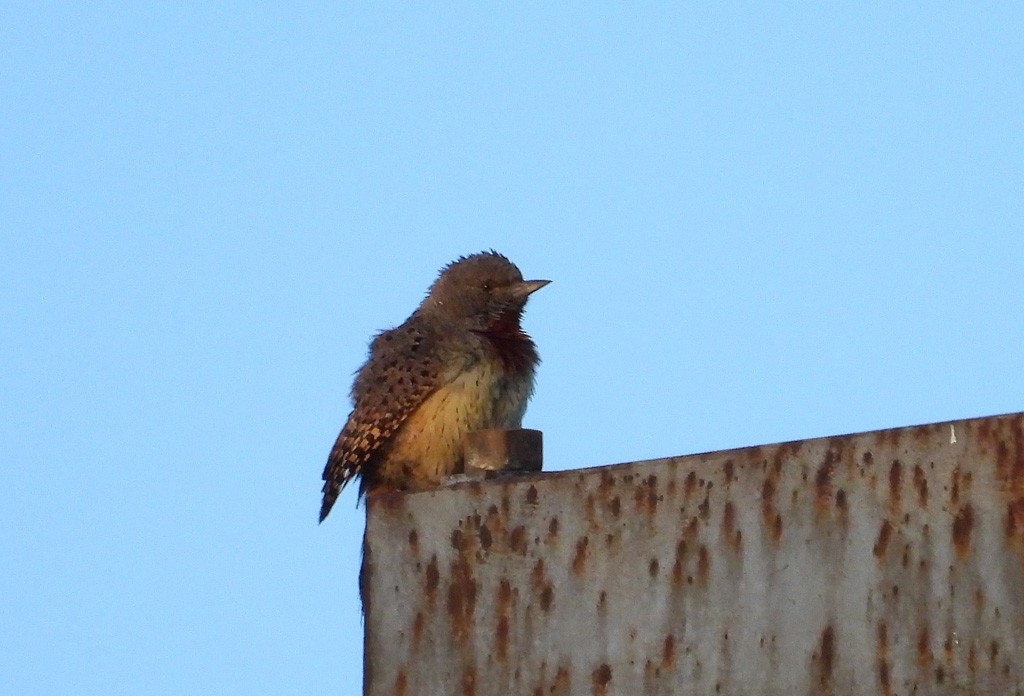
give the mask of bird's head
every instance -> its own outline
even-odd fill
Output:
[[[529,295],[548,284],[548,280],[524,280],[518,268],[504,256],[494,251],[489,251],[462,257],[443,268],[438,278],[432,285],[419,311],[442,316],[449,321],[460,323],[473,330],[485,332],[518,328],[521,315]]]

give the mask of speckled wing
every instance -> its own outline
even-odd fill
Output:
[[[354,478],[424,400],[437,389],[453,379],[462,368],[461,361],[444,360],[438,351],[444,346],[440,336],[429,333],[411,319],[400,327],[380,333],[371,344],[370,357],[358,373],[352,391],[354,407],[329,456],[323,475],[324,482],[320,521],[325,518],[345,485]]]

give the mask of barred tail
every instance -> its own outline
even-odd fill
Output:
[[[325,482],[322,490],[323,496],[319,516],[319,523],[323,522],[330,512],[340,493],[343,485],[343,481],[336,478],[328,478],[325,470]]]

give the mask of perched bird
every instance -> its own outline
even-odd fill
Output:
[[[503,255],[492,251],[462,257],[443,268],[422,303],[402,325],[379,333],[371,342],[368,359],[358,371],[351,392],[353,409],[333,447],[325,468],[320,522],[326,518],[343,487],[356,476],[360,477],[359,497],[375,490],[422,490],[437,486],[443,477],[462,471],[462,441],[469,432],[489,428],[518,429],[533,389],[535,369],[540,360],[534,343],[521,327],[521,317],[529,295],[551,282],[547,280],[524,281],[519,269]]]

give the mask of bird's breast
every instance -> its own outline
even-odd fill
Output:
[[[442,477],[462,471],[462,443],[467,433],[488,428],[516,429],[520,426],[533,385],[533,366],[513,373],[502,360],[490,357],[475,363],[427,397],[410,415],[397,432],[380,464],[377,473],[381,482],[396,488],[416,490],[436,486]]]

